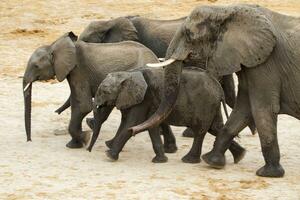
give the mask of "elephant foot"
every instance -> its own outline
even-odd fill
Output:
[[[185,163],[200,163],[201,161],[200,156],[194,156],[190,154],[185,155],[184,158],[183,156],[181,160]]]
[[[86,122],[89,127],[89,128],[93,130],[94,128],[94,118],[86,118]]]
[[[256,174],[257,176],[268,177],[283,177],[285,173],[285,172],[281,165],[280,164],[276,165],[267,165],[266,163],[266,165],[257,170]]]
[[[236,164],[243,159],[246,153],[246,151],[243,147],[239,146],[237,146],[233,148],[233,146],[232,146],[229,148],[231,153],[232,153],[234,159],[234,163]]]
[[[184,136],[182,137],[186,137],[193,138],[194,136],[194,131],[193,133],[192,129],[188,128],[186,129],[185,129],[182,135]]]
[[[119,157],[118,153],[114,152],[114,151],[110,149],[106,151],[106,156],[112,161],[117,161]]]
[[[113,144],[113,139],[106,141],[105,143],[108,148],[111,149]]]
[[[207,164],[214,168],[219,169],[223,168],[224,167],[226,162],[225,157],[223,154],[219,154],[213,153],[212,151],[210,152],[209,152],[203,155],[202,158]]]
[[[164,149],[165,153],[175,153],[176,152],[178,148],[177,148],[176,144],[172,143],[170,144],[166,144],[164,145]]]
[[[66,144],[66,148],[67,147],[72,149],[81,148],[84,146],[82,142],[80,141],[74,140],[76,139],[72,139]]]
[[[157,154],[152,160],[153,163],[165,163],[169,160],[168,159],[165,155],[161,156],[157,156]]]

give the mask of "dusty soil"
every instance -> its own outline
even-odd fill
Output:
[[[33,93],[33,103],[32,126],[33,142],[29,143],[25,142],[25,135],[23,117],[23,100],[21,86],[21,77],[29,57],[36,47],[49,43],[64,33],[71,30],[79,34],[91,20],[107,19],[127,15],[138,15],[154,18],[170,19],[180,17],[188,14],[194,6],[202,4],[257,3],[283,13],[293,15],[300,15],[300,0],[264,0],[258,1],[250,0],[246,1],[213,0],[209,1],[193,0],[180,1],[172,0],[130,0],[126,1],[96,0],[45,1],[27,0],[0,1],[0,117],[1,121],[0,128],[0,199],[160,199],[300,199],[300,146],[300,124],[297,120],[287,116],[280,116],[278,125],[279,141],[281,149],[282,163],[286,171],[285,177],[280,179],[259,178],[255,176],[255,170],[263,164],[258,136],[252,136],[248,130],[244,130],[239,141],[248,151],[244,160],[237,165],[233,164],[231,155],[227,155],[227,167],[222,170],[214,170],[208,167],[203,163],[191,165],[182,163],[180,159],[189,150],[192,140],[181,137],[182,128],[173,127],[177,137],[179,149],[177,153],[168,155],[170,162],[163,164],[151,164],[151,159],[154,155],[151,147],[150,140],[147,134],[141,134],[130,140],[122,153],[118,162],[109,162],[104,153],[106,149],[104,141],[110,139],[116,131],[120,118],[119,112],[115,110],[103,127],[100,139],[91,154],[84,149],[73,150],[67,149],[64,144],[71,138],[67,134],[67,128],[70,112],[68,111],[59,116],[53,112],[70,95],[66,81],[58,84],[54,81],[34,84]],[[207,152],[211,148],[213,140],[212,136],[206,136],[203,152]],[[84,123],[84,130],[89,131]]]

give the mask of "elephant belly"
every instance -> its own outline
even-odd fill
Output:
[[[209,127],[211,124],[213,120],[216,113],[212,106],[211,109],[206,109],[203,107],[200,109],[196,107],[191,107],[191,109],[181,110],[183,109],[176,109],[176,105],[174,109],[165,121],[167,124],[175,126],[197,127],[200,128]]]

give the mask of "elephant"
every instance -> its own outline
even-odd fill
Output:
[[[184,21],[187,18],[185,17],[173,20],[158,20],[150,19],[142,17],[120,17],[118,18],[106,21],[94,21],[89,24],[79,36],[79,40],[82,40],[86,42],[102,43],[113,42],[118,42],[128,40],[138,41],[150,49],[160,58],[164,58],[169,44],[176,31]],[[233,77],[231,74],[223,76],[221,83],[224,90],[226,99],[226,103],[232,108],[234,107],[236,97],[235,92],[235,87]],[[205,63],[196,61],[192,63],[186,63],[187,66],[192,65],[201,65],[202,68],[205,68]],[[193,136],[191,129],[186,129],[183,134],[184,136],[191,137]],[[250,130],[254,134],[256,129],[254,123],[249,125]],[[59,113],[66,109],[66,106],[63,106],[57,110]],[[64,105],[68,104],[67,101]]]
[[[282,114],[287,114],[300,120],[300,73],[300,18],[283,15],[256,5],[248,5],[240,4],[228,6],[210,6],[196,7],[177,31],[166,53],[166,61],[156,66],[165,66],[164,80],[165,88],[161,103],[155,114],[141,124],[129,129],[134,133],[149,129],[164,120],[173,109],[177,98],[183,63],[189,60],[207,60],[207,72],[217,76],[221,76],[234,73],[238,75],[238,91],[236,104],[220,134],[216,138],[213,149],[202,157],[204,161],[214,168],[222,168],[227,163],[224,154],[233,139],[250,121],[254,120],[258,131],[263,156],[266,164],[255,172],[258,176],[269,177],[283,177],[285,172],[280,163],[280,154],[277,136],[277,115]]]
[[[23,82],[23,86],[25,113],[25,125],[27,141],[31,141],[31,104],[32,82],[39,80],[47,80],[55,77],[60,82],[67,79],[71,92],[70,100],[71,106],[71,118],[68,129],[72,139],[66,146],[70,148],[80,148],[87,143],[88,139],[87,135],[82,133],[82,119],[93,109],[92,100],[97,90],[98,86],[108,73],[116,71],[132,69],[142,67],[149,62],[158,62],[157,58],[152,51],[141,44],[133,41],[128,41],[117,43],[98,44],[92,43],[86,43],[82,41],[77,41],[77,36],[72,32],[68,32],[59,38],[50,45],[39,47],[31,56],[28,62],[24,75]],[[103,109],[109,115],[113,108],[108,106]],[[168,131],[169,129],[164,129]]]
[[[113,160],[117,160],[122,149],[132,135],[127,129],[132,126],[142,122],[156,110],[159,104],[161,94],[163,91],[163,69],[155,69],[143,68],[126,71],[109,73],[99,86],[95,96],[95,108],[94,113],[95,121],[98,122],[103,106],[114,106],[122,112],[122,119],[120,127],[110,146],[110,149],[106,152],[107,156]],[[221,101],[224,101],[224,94],[221,86],[217,79],[209,75],[202,70],[190,68],[184,68],[182,75],[178,97],[172,113],[160,124],[190,127],[194,132],[194,141],[191,149],[187,155],[182,158],[182,161],[188,163],[199,163],[201,152],[203,139],[207,131],[216,136],[224,125],[220,108]],[[148,129],[154,151],[156,155],[151,161],[158,163],[166,162],[167,160],[157,126]],[[238,163],[244,156],[246,150],[233,140],[229,148],[234,158],[234,162]],[[101,124],[96,122],[89,150],[91,150],[98,136]]]

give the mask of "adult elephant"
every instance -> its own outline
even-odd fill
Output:
[[[47,80],[55,77],[59,81],[68,80],[71,92],[70,100],[71,106],[71,119],[69,125],[69,132],[72,138],[66,147],[73,148],[81,148],[88,139],[82,132],[82,120],[92,109],[92,100],[97,90],[98,86],[108,73],[118,71],[133,69],[143,67],[149,62],[158,62],[158,60],[151,50],[136,42],[129,41],[110,44],[102,44],[86,43],[82,41],[77,41],[77,36],[70,32],[62,36],[50,45],[46,45],[38,48],[32,55],[29,60],[24,74],[23,83],[25,111],[25,125],[28,142],[31,140],[31,104],[32,82],[39,80]],[[107,117],[112,110],[113,106],[105,106],[103,111]],[[165,130],[170,130],[167,126]],[[173,147],[177,147],[174,143]],[[107,119],[101,119],[105,121]],[[164,146],[170,146],[166,144]]]
[[[159,20],[149,19],[142,17],[122,17],[111,20],[105,21],[95,21],[90,23],[84,30],[80,35],[79,40],[82,40],[86,42],[101,43],[105,43],[118,42],[128,40],[138,41],[150,49],[159,57],[165,57],[166,52],[170,42],[172,39],[176,31],[184,21],[187,18],[185,17],[173,20]],[[236,97],[233,77],[230,73],[229,75],[222,76],[221,84],[225,94],[226,103],[232,108],[234,107]],[[205,62],[190,62],[185,64],[188,66],[194,65],[199,65],[203,68],[205,68]],[[58,114],[68,107],[68,100],[62,107],[57,110]],[[191,129],[186,129],[183,134],[185,136],[192,136],[192,132]],[[253,122],[249,126],[252,132],[255,133],[255,126]]]
[[[225,164],[224,154],[233,138],[253,119],[258,129],[262,151],[266,164],[255,173],[260,176],[271,177],[280,177],[284,176],[284,170],[280,164],[280,155],[277,137],[277,114],[287,114],[300,119],[300,43],[300,19],[280,14],[258,6],[244,5],[234,5],[232,6],[207,6],[195,8],[173,38],[167,52],[167,61],[159,66],[166,64],[165,69],[165,91],[163,99],[156,113],[141,125],[131,128],[132,132],[139,132],[154,126],[164,120],[172,110],[177,97],[183,62],[190,60],[207,60],[208,69],[211,73],[221,76],[236,72],[239,80],[237,100],[234,109],[222,131],[217,137],[212,151],[202,157],[211,167],[222,168]],[[177,63],[176,65],[169,63]]]

